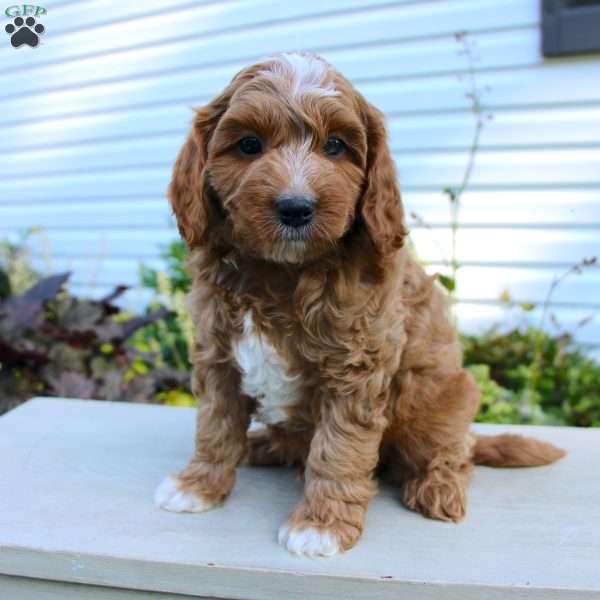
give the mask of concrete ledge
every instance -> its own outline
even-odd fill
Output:
[[[154,406],[37,398],[0,418],[0,598],[36,599],[55,598],[172,598],[176,595],[261,600],[352,599],[393,600],[458,600],[514,598],[557,599],[600,598],[600,430],[505,427],[477,427],[483,431],[508,430],[532,434],[567,448],[568,458],[550,467],[518,470],[475,469],[467,520],[459,526],[427,520],[400,507],[395,489],[384,487],[371,505],[365,535],[356,549],[336,558],[311,561],[289,555],[275,543],[277,529],[301,495],[301,483],[286,469],[241,469],[235,491],[223,508],[200,515],[171,514],[154,508],[151,494],[164,475],[182,467],[191,455],[194,433],[194,411]]]

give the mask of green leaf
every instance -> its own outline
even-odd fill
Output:
[[[450,292],[454,292],[456,288],[456,282],[454,278],[446,275],[440,274],[438,274],[438,279],[443,286]]]
[[[521,303],[520,306],[521,309],[526,312],[530,312],[534,310],[535,309],[537,305],[533,303],[528,303],[524,302],[526,303]]]

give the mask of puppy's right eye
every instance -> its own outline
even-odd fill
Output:
[[[240,140],[239,145],[240,152],[244,155],[248,155],[248,156],[260,154],[262,150],[262,144],[260,140],[256,137],[252,136],[248,136]]]

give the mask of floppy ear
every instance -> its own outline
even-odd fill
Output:
[[[389,151],[383,113],[366,103],[367,142],[368,146],[366,186],[363,194],[361,208],[361,216],[374,246],[380,255],[388,255],[403,246],[406,231],[404,227],[404,221],[402,205],[398,187],[395,166]]]
[[[190,248],[202,245],[207,240],[209,221],[208,199],[205,194],[207,188],[206,184],[205,169],[210,138],[221,117],[226,111],[233,95],[238,88],[253,77],[262,65],[254,65],[239,72],[224,91],[207,105],[196,112],[191,131],[179,154],[174,166],[172,177],[168,190],[168,195],[177,223],[180,234]]]
[[[192,128],[186,141],[180,151],[174,166],[172,177],[168,190],[168,196],[177,221],[178,228],[181,235],[190,248],[198,246],[205,242],[208,232],[209,219],[208,200],[206,196],[206,185],[205,168],[210,138],[219,120],[227,109],[233,90],[232,84],[225,91],[206,106],[196,110]]]
[[[177,223],[180,234],[190,248],[198,246],[204,241],[207,231],[208,224],[207,211],[204,195],[204,168],[206,160],[206,152],[201,133],[195,122],[193,128],[179,153],[174,166],[172,177],[168,190],[168,195]]]

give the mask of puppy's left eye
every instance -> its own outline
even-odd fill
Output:
[[[324,153],[329,156],[339,156],[345,152],[346,146],[344,142],[338,138],[334,137],[330,137],[327,141],[323,148]]]
[[[262,152],[262,143],[257,137],[253,136],[249,136],[240,140],[239,144],[239,148],[242,154],[247,155],[256,155]]]

